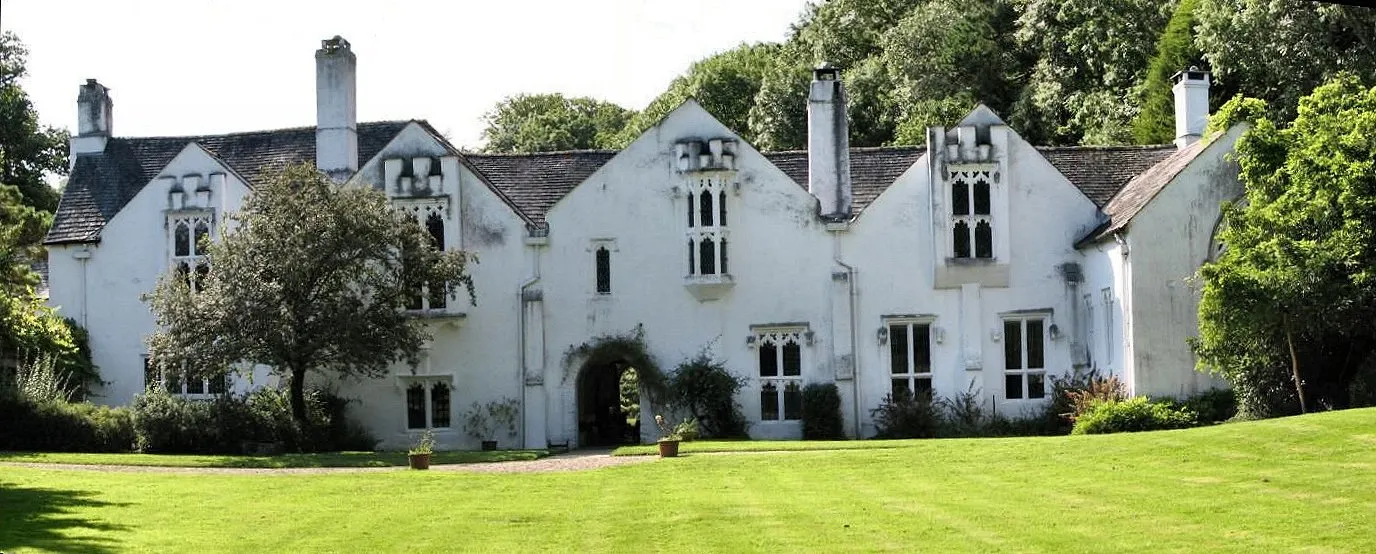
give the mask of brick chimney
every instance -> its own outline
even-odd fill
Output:
[[[1210,84],[1210,74],[1194,66],[1173,76],[1176,82],[1173,88],[1175,107],[1176,132],[1175,145],[1179,148],[1184,148],[1201,139],[1207,126],[1209,114],[1208,96]]]
[[[343,181],[358,170],[358,150],[356,108],[356,59],[348,41],[339,36],[322,41],[322,46],[315,54],[316,64],[317,104],[316,167],[336,180]]]
[[[839,79],[839,69],[823,62],[814,71],[814,77],[811,83],[808,104],[808,189],[820,202],[821,214],[824,218],[834,220],[848,219],[851,215],[852,195],[849,160],[848,124],[846,111],[847,103],[844,87]]]
[[[112,104],[108,88],[102,85],[95,79],[87,79],[86,83],[80,87],[78,99],[78,134],[71,139],[70,150],[73,157],[85,154],[98,154],[103,152],[107,139],[112,136]]]

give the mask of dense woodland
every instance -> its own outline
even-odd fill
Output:
[[[832,0],[808,5],[782,43],[743,44],[694,63],[643,110],[636,111],[592,98],[571,98],[555,93],[519,95],[503,100],[486,115],[485,149],[496,153],[623,147],[689,96],[762,150],[802,149],[806,130],[806,88],[812,68],[823,61],[842,68],[849,96],[852,146],[923,144],[926,126],[952,124],[981,101],[1003,115],[1027,141],[1050,145],[1161,144],[1174,139],[1171,75],[1192,65],[1213,71],[1212,106],[1240,94],[1265,100],[1279,120],[1291,120],[1299,98],[1333,76],[1345,71],[1376,82],[1376,9],[1292,0]]]

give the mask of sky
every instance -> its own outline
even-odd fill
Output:
[[[349,41],[358,59],[358,120],[426,119],[459,146],[479,147],[483,115],[505,96],[521,93],[557,92],[606,100],[640,110],[694,61],[746,42],[782,41],[805,7],[805,0],[626,0],[356,1],[238,0],[232,1],[2,0],[0,28],[16,33],[29,49],[28,76],[23,82],[43,123],[75,130],[77,87],[92,77],[111,89],[115,136],[156,136],[207,134],[314,125],[314,53],[322,40],[339,34]]]

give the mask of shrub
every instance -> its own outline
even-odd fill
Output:
[[[871,410],[871,415],[877,429],[877,438],[888,439],[915,438],[929,438],[937,436],[943,422],[941,411],[930,395],[923,394],[915,395],[901,392],[896,395],[886,395],[878,408]]]
[[[123,408],[114,408],[86,403],[72,403],[51,400],[36,402],[21,400],[0,402],[0,446],[0,450],[65,451],[74,452],[128,452],[135,442],[130,410]]]
[[[733,376],[720,361],[713,358],[704,350],[693,358],[680,364],[668,378],[668,388],[673,405],[685,411],[698,422],[702,436],[712,438],[737,438],[746,436],[747,422],[735,400],[736,394],[744,384],[744,380]]]
[[[345,415],[348,401],[331,393],[315,390],[307,391],[308,424],[302,429],[292,420],[288,393],[282,389],[263,388],[244,396],[224,395],[211,400],[189,400],[171,395],[162,390],[152,389],[137,397],[133,406],[136,448],[143,452],[180,453],[241,453],[249,443],[275,443],[286,451],[305,452],[348,450],[371,450],[377,442]]]
[[[1153,402],[1144,397],[1135,397],[1124,400],[1108,400],[1093,402],[1077,417],[1072,434],[1096,434],[1145,431],[1186,428],[1197,425],[1197,414],[1186,408],[1178,408],[1167,402]]]
[[[840,395],[835,383],[812,383],[803,388],[801,419],[803,438],[810,440],[837,440],[844,439],[843,423]]]
[[[1198,421],[1202,424],[1208,424],[1226,421],[1231,419],[1237,415],[1237,400],[1232,390],[1215,388],[1186,397],[1178,403],[1182,407],[1198,414]]]

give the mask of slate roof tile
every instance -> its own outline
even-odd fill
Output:
[[[1125,227],[1148,203],[1207,147],[1206,141],[1198,141],[1188,147],[1174,151],[1150,167],[1136,175],[1111,198],[1102,209],[1109,219],[1081,240],[1079,244],[1105,237]]]
[[[545,224],[545,215],[551,207],[616,155],[618,151],[604,150],[587,150],[522,154],[483,154],[467,153],[463,155],[474,169],[513,203],[519,211],[530,218],[537,226]]]
[[[1173,145],[1154,145],[1150,146],[1085,146],[1063,147],[1037,147],[1038,152],[1092,201],[1101,208],[1134,177],[1177,151]]]
[[[290,163],[312,162],[315,158],[315,127],[296,128],[218,135],[171,137],[110,138],[102,154],[78,156],[66,189],[44,243],[51,244],[97,241],[105,224],[190,143],[197,143],[253,184],[262,182]],[[383,121],[358,124],[359,159],[362,163],[375,155],[410,121]]]

